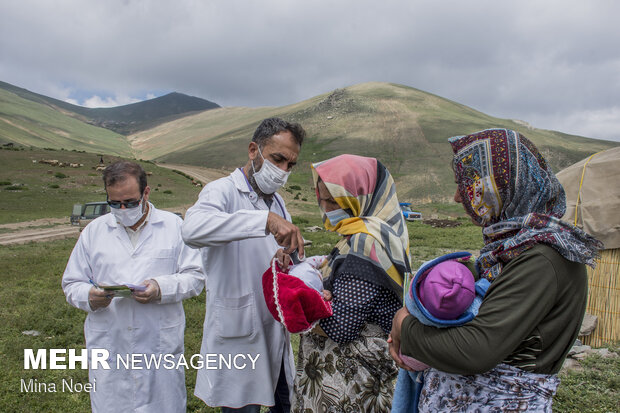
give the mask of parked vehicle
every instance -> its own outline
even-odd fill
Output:
[[[81,232],[85,226],[94,219],[110,212],[110,208],[106,201],[101,202],[90,202],[83,204],[74,204],[72,214],[70,218],[71,225],[79,226]]]
[[[412,204],[407,202],[402,202],[399,204],[404,217],[407,221],[423,220],[422,219],[422,214],[419,212],[412,211],[410,206]]]

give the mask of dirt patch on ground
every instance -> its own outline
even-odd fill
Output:
[[[461,222],[453,220],[439,219],[429,219],[427,220],[423,220],[423,224],[429,225],[435,228],[448,228],[457,227],[461,225]]]
[[[7,229],[11,230],[18,229],[33,227],[37,227],[49,225],[54,225],[69,224],[69,217],[64,217],[62,218],[43,218],[31,221],[22,222],[5,224],[0,224],[0,229]]]
[[[37,242],[48,241],[67,238],[71,237],[76,238],[79,236],[79,231],[78,227],[67,224],[68,218],[63,219],[64,224],[55,226],[50,228],[28,229],[28,227],[37,226],[35,223],[39,222],[40,226],[40,220],[18,223],[23,225],[25,229],[21,229],[17,231],[0,235],[0,245],[21,244],[31,242]]]
[[[165,164],[157,164],[157,166],[179,171],[184,173],[205,184],[228,175],[232,172],[231,171],[209,168],[202,167],[196,166],[180,165],[176,164]]]

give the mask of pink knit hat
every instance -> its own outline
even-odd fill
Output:
[[[439,263],[422,276],[418,284],[418,294],[421,302],[428,311],[434,316],[441,319],[455,319],[465,311],[471,304],[475,297],[475,280],[470,270],[464,264],[451,260]]]

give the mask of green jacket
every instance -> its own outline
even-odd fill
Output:
[[[584,314],[587,298],[587,276],[585,265],[566,260],[553,248],[539,243],[504,266],[501,274],[490,286],[477,316],[470,322],[462,326],[441,329],[424,325],[412,316],[406,317],[402,324],[401,351],[439,370],[450,373],[467,375],[483,373],[490,370],[500,363],[506,363],[534,373],[553,374],[559,371],[578,334]]]

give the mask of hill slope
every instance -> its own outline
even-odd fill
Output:
[[[88,108],[72,104],[32,92],[5,82],[0,82],[0,89],[10,92],[24,99],[44,105],[85,122],[111,130],[124,135],[155,127],[160,124],[197,112],[210,109],[219,108],[217,104],[207,100],[175,92],[152,99],[127,105],[108,108]]]
[[[449,165],[453,155],[446,138],[492,127],[502,127],[516,130],[533,140],[557,171],[592,153],[619,145],[614,142],[595,140],[548,130],[535,129],[519,121],[495,118],[460,104],[407,86],[374,82],[361,84],[333,91],[293,105],[276,108],[221,108],[190,116],[129,136],[133,149],[145,159],[231,169],[244,163],[247,158],[247,145],[257,124],[265,117],[276,116],[301,123],[309,134],[303,146],[299,164],[289,182],[308,186],[311,182],[309,164],[343,153],[350,153],[376,157],[388,167],[395,177],[400,198],[419,201],[441,201],[449,199],[454,189],[453,176]]]
[[[89,108],[85,114],[90,120],[89,122],[124,135],[151,128],[156,126],[193,113],[221,107],[215,103],[196,97],[174,92],[157,98],[122,106],[107,108]]]
[[[125,137],[109,130],[87,124],[76,118],[69,116],[46,104],[23,98],[5,89],[0,89],[0,143],[12,142],[27,146],[71,149],[99,153],[132,156],[132,151]]]

